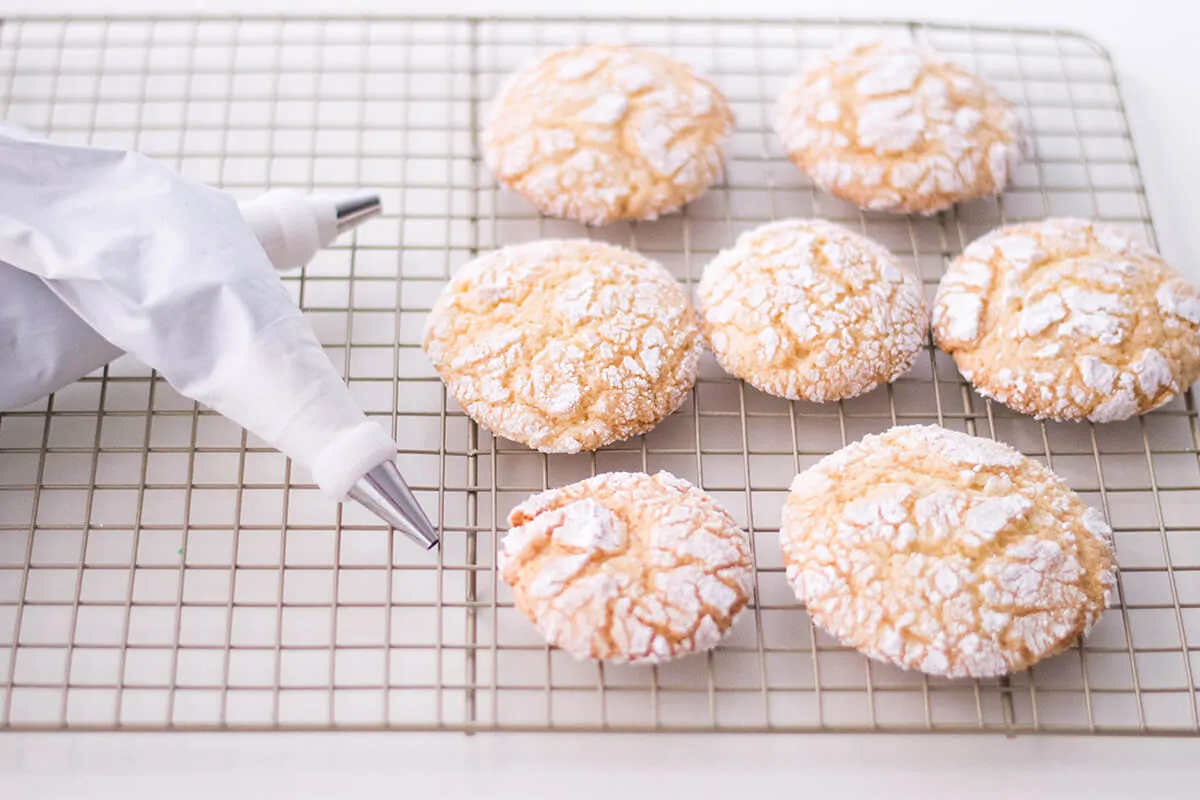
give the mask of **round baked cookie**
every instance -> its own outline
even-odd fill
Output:
[[[696,380],[702,341],[690,304],[673,277],[659,264],[616,246],[583,240],[548,240],[508,247],[477,258],[455,274],[431,310],[424,332],[424,349],[455,400],[469,416],[498,435],[546,452],[570,453],[593,449],[649,430],[678,407]]]
[[[963,200],[999,194],[1032,146],[1015,108],[984,79],[928,50],[874,42],[830,53],[791,80],[778,99],[776,129],[790,158],[817,186],[864,209],[930,214]]]
[[[498,561],[502,577],[513,589],[517,607],[535,624],[549,642],[575,656],[615,662],[657,663],[676,656],[713,649],[750,600],[755,575],[747,537],[725,510],[694,486],[665,472],[656,473],[608,473],[533,496],[513,510]]]
[[[921,349],[928,330],[928,317],[920,281],[879,243],[823,220],[787,220],[762,226],[741,235],[732,249],[721,252],[705,269],[696,294],[700,325],[720,365],[728,372],[775,396],[821,402],[854,397],[909,370]]]
[[[949,267],[939,287],[932,314],[936,343],[953,357],[961,373],[979,392],[1023,413],[1060,420],[1116,421],[1154,409],[1188,388],[1200,375],[1200,290],[1173,271],[1150,249],[1106,226],[1076,219],[1052,219],[1000,228],[971,243]]]
[[[732,129],[733,116],[721,92],[685,64],[657,53],[625,46],[589,45],[556,51],[511,76],[494,100],[482,136],[483,157],[499,182],[519,193],[544,213],[598,226],[622,219],[648,220],[673,211],[699,196],[723,174],[723,147]]]
[[[1005,445],[936,427],[910,426],[871,435],[832,454],[796,477],[784,509],[780,536],[787,578],[815,623],[872,658],[935,675],[954,677],[991,677],[1023,669],[1062,650],[1091,628],[1109,604],[1116,577],[1109,528],[1100,512],[1088,507],[1052,471]]]

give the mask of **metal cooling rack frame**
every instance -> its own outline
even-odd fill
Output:
[[[689,403],[652,433],[593,454],[548,457],[490,437],[454,408],[417,346],[422,319],[449,273],[482,250],[541,236],[592,235],[641,249],[691,285],[707,260],[741,231],[776,217],[821,215],[854,225],[893,248],[932,292],[945,264],[971,238],[1001,222],[1070,213],[1113,222],[1154,243],[1142,182],[1111,63],[1098,46],[1069,32],[945,25],[786,20],[323,17],[25,18],[0,26],[0,114],[57,138],[136,148],[244,198],[273,185],[333,191],[366,185],[380,189],[388,212],[286,279],[360,402],[400,442],[400,464],[445,533],[443,549],[423,554],[355,508],[334,508],[321,500],[309,476],[226,421],[188,402],[143,366],[125,359],[27,409],[0,415],[0,730],[437,729],[441,730],[934,731],[1199,734],[1196,697],[1200,641],[1200,425],[1193,393],[1142,419],[1106,426],[1042,424],[981,399],[962,384],[951,362],[931,348],[911,374],[864,397],[826,407],[781,401],[743,387],[707,361]],[[897,423],[932,422],[1005,440],[1050,465],[1111,519],[1121,568],[1120,602],[1082,644],[1024,673],[993,681],[941,681],[871,663],[815,630],[784,582],[776,541],[779,512],[792,474],[844,443]],[[752,534],[758,570],[757,603],[715,653],[655,668],[584,665],[547,648],[514,609],[493,565],[506,511],[529,493],[605,470],[662,468],[688,478],[722,501]],[[539,216],[496,186],[480,162],[474,131],[500,78],[546,47],[584,41],[624,41],[665,50],[706,70],[728,95],[739,119],[726,180],[676,217],[594,230]],[[784,158],[769,127],[773,97],[806,55],[844,39],[883,34],[923,41],[983,72],[1015,100],[1035,131],[1037,155],[1001,200],[965,204],[930,219],[866,215],[815,190]]]

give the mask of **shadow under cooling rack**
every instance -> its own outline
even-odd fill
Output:
[[[1105,426],[1043,424],[988,403],[963,385],[951,361],[931,348],[896,384],[829,407],[780,401],[725,377],[709,358],[687,403],[653,432],[592,454],[548,457],[490,437],[453,406],[419,348],[421,323],[449,274],[482,250],[542,236],[593,236],[642,250],[663,263],[689,290],[707,261],[741,232],[773,218],[820,216],[853,225],[893,249],[933,293],[945,265],[970,239],[1002,222],[1069,214],[1106,220],[1154,244],[1141,178],[1111,63],[1097,46],[1068,33],[916,24],[877,25],[810,20],[637,20],[204,17],[9,19],[0,28],[0,116],[59,139],[138,149],[245,199],[273,186],[332,192],[367,185],[380,191],[386,212],[284,279],[362,406],[400,442],[399,463],[446,536],[440,552],[422,553],[358,508],[328,505],[305,472],[219,416],[197,407],[129,358],[21,411],[0,415],[0,729],[274,729],[958,731],[1197,734],[1196,678],[1200,648],[1200,426],[1192,393],[1141,419]],[[1113,523],[1120,569],[1119,602],[1085,640],[1064,654],[1002,681],[947,681],[872,663],[816,631],[784,581],[777,541],[779,512],[794,472],[864,434],[915,421],[1002,439],[1050,465]],[[711,492],[752,535],[757,566],[756,602],[717,651],[655,668],[584,664],[547,648],[515,609],[493,566],[508,509],[532,492],[616,469],[670,470]],[[664,50],[706,71],[730,99],[738,120],[725,181],[672,218],[591,230],[543,216],[497,187],[480,161],[474,133],[502,77],[546,48],[583,41],[624,41]],[[930,219],[865,214],[818,191],[787,161],[770,129],[774,96],[805,58],[843,40],[875,35],[912,37],[984,73],[1015,103],[1035,134],[1036,153],[1001,199],[964,204]]]

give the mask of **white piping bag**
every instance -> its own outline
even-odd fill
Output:
[[[188,180],[138,153],[48,142],[10,124],[0,122],[0,261],[39,281],[83,323],[119,351],[127,351],[158,371],[181,393],[225,415],[309,469],[321,489],[335,501],[353,498],[426,547],[437,544],[437,536],[394,466],[396,443],[378,426],[369,422],[328,360],[306,320],[281,283],[266,254],[232,198],[212,188]]]
[[[96,371],[120,355],[121,351],[85,324],[41,279],[0,261],[0,377],[0,412],[19,409]],[[250,202],[240,204],[239,209],[275,268],[282,271],[302,266],[338,236],[381,210],[378,194],[359,194],[336,199],[320,195],[306,195],[291,189],[273,190]]]

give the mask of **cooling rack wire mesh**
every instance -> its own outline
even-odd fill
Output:
[[[544,236],[593,236],[641,250],[693,285],[706,261],[742,231],[774,218],[820,216],[852,225],[889,246],[934,289],[945,264],[972,238],[1002,222],[1069,214],[1105,219],[1155,243],[1143,188],[1112,65],[1101,48],[1072,34],[1047,31],[799,20],[264,18],[10,18],[0,28],[0,115],[58,139],[135,148],[245,199],[279,186],[331,192],[377,187],[387,211],[285,279],[358,401],[400,443],[399,464],[445,537],[441,550],[424,553],[358,508],[323,501],[308,474],[219,416],[196,406],[128,357],[26,409],[0,415],[0,729],[432,729],[960,731],[1196,734],[1200,638],[1200,426],[1192,393],[1141,419],[1106,426],[1042,424],[987,402],[966,388],[948,359],[929,347],[910,374],[861,398],[826,406],[778,401],[724,376],[707,356],[691,399],[652,433],[593,454],[546,456],[489,436],[451,402],[418,347],[422,321],[448,275],[482,250]],[[1074,649],[1009,679],[948,682],[872,663],[816,631],[786,586],[776,540],[779,515],[792,474],[848,442],[898,423],[934,423],[1006,441],[1052,467],[1113,523],[1120,567],[1119,605]],[[548,648],[518,614],[494,567],[507,510],[533,491],[620,469],[670,471],[701,486],[729,509],[753,537],[758,600],[716,652],[655,668],[586,665]],[[680,214],[655,222],[590,229],[539,215],[497,186],[481,163],[474,131],[502,77],[548,47],[584,41],[624,41],[666,51],[707,71],[729,98],[738,118],[726,180]],[[1036,155],[1002,199],[965,204],[929,219],[864,214],[815,190],[785,159],[769,127],[774,96],[807,55],[844,40],[879,34],[914,38],[982,71],[1016,102],[1035,132]]]

